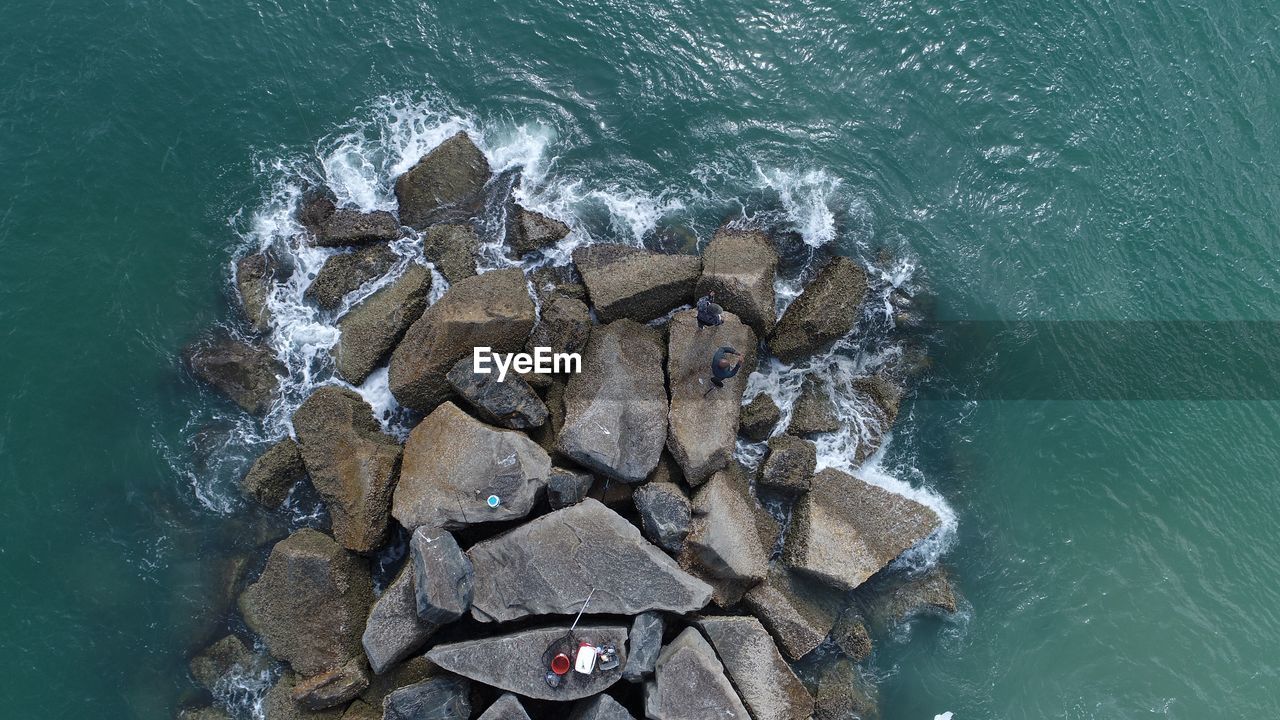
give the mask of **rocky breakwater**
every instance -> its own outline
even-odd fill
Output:
[[[204,687],[226,687],[223,671],[267,662],[247,650],[257,641],[274,662],[274,684],[258,706],[269,720],[296,718],[794,720],[866,717],[874,704],[848,701],[871,643],[863,617],[898,618],[910,612],[914,596],[932,607],[947,607],[947,578],[884,587],[895,559],[934,533],[940,521],[931,509],[833,468],[818,471],[813,443],[776,426],[780,410],[773,403],[742,405],[749,374],[772,357],[797,363],[856,330],[868,284],[863,267],[846,258],[830,259],[779,320],[773,291],[780,257],[768,232],[727,226],[716,233],[702,258],[610,244],[580,247],[564,268],[476,268],[478,213],[493,205],[489,164],[464,133],[433,150],[395,183],[399,215],[336,208],[327,193],[312,193],[298,212],[306,243],[368,247],[406,236],[419,239],[453,284],[428,308],[431,273],[416,264],[340,316],[333,383],[317,389],[293,414],[293,435],[270,447],[244,478],[245,495],[273,509],[300,483],[315,488],[328,517],[273,544],[257,577],[246,583],[229,636],[193,660],[193,672]],[[271,331],[260,301],[280,273],[242,262],[248,339],[223,337],[193,350],[193,371],[252,414],[272,403],[278,367],[253,334]],[[475,347],[513,353],[542,344],[582,355],[576,373],[485,375],[470,364]],[[339,381],[359,382],[384,365],[398,403],[418,413],[403,443],[380,426],[369,404]],[[512,257],[534,257],[573,229],[508,202],[504,240]],[[889,372],[862,385],[885,424],[895,418],[902,388]],[[344,267],[365,282],[370,262],[339,264],[311,299],[332,309]],[[737,350],[738,374],[713,381],[712,357],[726,346]],[[711,290],[724,307],[718,323],[705,324],[691,305]],[[188,711],[193,718],[245,712],[216,690],[214,707]],[[759,467],[743,466],[737,445],[767,439]]]

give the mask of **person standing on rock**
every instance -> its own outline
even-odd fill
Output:
[[[743,356],[730,346],[722,346],[716,350],[712,357],[711,368],[712,377],[711,382],[712,387],[704,393],[704,398],[712,389],[723,387],[723,381],[734,377],[742,367]]]
[[[697,320],[699,329],[710,326],[712,327],[721,325],[723,321],[721,316],[723,309],[721,306],[715,303],[715,292],[711,291],[705,296],[704,296],[697,301]]]

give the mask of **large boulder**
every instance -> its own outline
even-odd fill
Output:
[[[593,329],[582,358],[582,373],[571,376],[564,394],[565,421],[556,438],[557,450],[584,467],[619,481],[630,483],[643,482],[657,465],[667,434],[667,397],[663,365],[664,349],[658,331],[629,320],[620,320]]]
[[[612,645],[621,664],[626,661],[627,627],[619,625],[580,625],[572,631],[566,626],[524,630],[501,636],[436,646],[427,653],[427,658],[446,670],[483,684],[530,698],[545,700],[570,701],[597,694],[607,689],[621,678],[621,665],[606,670],[599,667],[590,675],[569,671],[558,687],[551,687],[547,681],[550,656],[557,652],[575,653],[579,642],[591,642],[597,646]]]
[[[646,686],[645,704],[647,717],[651,720],[705,720],[712,718],[727,720],[750,720],[750,715],[727,677],[721,661],[697,629],[690,627],[665,647],[657,662],[655,679]]]
[[[438,224],[429,228],[423,239],[424,257],[431,262],[451,285],[469,277],[476,275],[478,258],[480,253],[480,238],[471,224]]]
[[[370,406],[356,392],[335,386],[325,386],[315,391],[295,412],[293,422],[304,462],[313,485],[323,498],[329,511],[335,538],[346,548],[362,553],[373,552],[385,542],[389,527],[391,499],[399,469],[401,449],[396,439],[382,432]]]
[[[415,654],[408,659],[392,667],[380,675],[376,675],[371,678],[369,687],[361,693],[360,700],[378,709],[378,718],[381,718],[381,710],[385,698],[394,691],[441,675],[443,671],[423,655]]]
[[[884,437],[892,428],[898,414],[903,392],[902,387],[884,375],[877,375],[858,379],[853,382],[853,391],[860,418],[860,430],[859,443],[854,453],[854,462],[861,463],[878,451],[882,444]]]
[[[800,393],[792,407],[792,415],[786,432],[799,436],[838,431],[841,425],[834,405],[820,381],[810,374],[804,379]]]
[[[505,693],[497,699],[477,720],[531,720],[516,696],[509,693]]]
[[[256,655],[244,641],[235,635],[228,635],[211,645],[192,658],[189,663],[189,670],[196,683],[208,690],[217,693],[223,683],[234,677],[253,676],[268,669],[268,662]]]
[[[305,675],[315,675],[341,667],[361,652],[361,634],[373,599],[371,578],[366,563],[322,533],[312,529],[302,529],[276,544],[258,581],[248,587],[239,599],[239,606],[247,625],[263,639],[273,656],[289,663],[294,670]]]
[[[523,433],[491,427],[473,418],[451,402],[444,402],[412,430],[405,444],[403,466],[392,504],[392,514],[405,528],[414,529],[423,526],[453,530],[480,523],[518,519],[527,516],[544,492],[550,474],[551,462],[546,452]],[[497,506],[488,505],[490,495],[498,497]]]
[[[262,716],[265,720],[338,720],[343,717],[344,710],[341,706],[314,711],[301,706],[293,697],[298,685],[304,681],[295,672],[285,671],[263,698],[261,706]]]
[[[430,271],[422,265],[411,264],[400,278],[378,290],[349,311],[339,322],[340,340],[332,351],[339,375],[352,384],[359,385],[384,361],[412,324],[420,317],[427,306],[432,279]]]
[[[871,638],[864,621],[864,617],[856,603],[852,603],[838,614],[836,621],[829,635],[830,641],[845,655],[855,662],[861,662],[870,656],[873,648]]]
[[[313,227],[313,243],[318,246],[335,247],[362,245],[386,242],[397,239],[400,234],[400,224],[390,212],[380,210],[367,212],[349,208],[338,208]]]
[[[535,322],[534,305],[529,295],[524,275],[519,269],[511,268],[463,279],[455,284],[411,326],[392,355],[389,372],[389,383],[392,393],[401,404],[428,413],[452,393],[446,377],[447,372],[461,359],[472,356],[475,347],[490,346],[494,352],[516,352],[522,348]]]
[[[646,538],[669,552],[677,554],[682,551],[691,526],[692,512],[690,502],[679,485],[670,482],[652,481],[636,488],[633,497],[633,501],[640,516],[642,530]]]
[[[866,271],[859,265],[848,258],[836,257],[821,269],[801,294],[788,307],[774,329],[768,344],[774,355],[785,363],[794,363],[823,349],[853,330],[860,316],[862,303],[868,287]]]
[[[506,242],[517,257],[552,246],[568,235],[570,231],[569,225],[538,212],[529,210],[517,204],[507,220]]]
[[[675,313],[669,325],[668,375],[670,388],[667,447],[680,466],[687,481],[696,487],[714,473],[728,466],[733,457],[737,435],[742,396],[748,377],[754,369],[757,343],[754,332],[731,313],[725,311],[722,324],[714,327],[699,328],[696,309]],[[723,387],[711,385],[711,359],[719,347],[734,347],[742,356],[742,367],[735,376],[723,381]]]
[[[617,701],[610,696],[602,694],[579,702],[574,706],[573,710],[569,716],[569,720],[636,720],[633,716]]]
[[[879,720],[880,716],[875,688],[862,674],[852,661],[842,658],[830,664],[820,672],[817,682],[813,720]]]
[[[794,494],[807,491],[816,465],[817,450],[813,442],[790,435],[780,435],[769,439],[766,458],[762,464],[758,479],[759,486],[781,492]]]
[[[761,392],[752,400],[743,407],[740,414],[739,429],[742,434],[752,441],[759,442],[766,440],[773,432],[781,417],[781,412],[773,398],[767,392]]]
[[[573,262],[585,282],[591,302],[601,322],[609,322],[622,318],[645,322],[662,316],[673,308],[692,303],[695,287],[701,271],[701,259],[691,255],[670,255],[625,245],[588,245],[573,251]]]
[[[242,257],[236,264],[235,281],[242,308],[254,331],[263,334],[270,330],[272,317],[268,302],[273,283],[281,273],[281,268],[276,259],[266,252],[259,252]]]
[[[935,566],[924,572],[903,578],[895,578],[885,583],[886,587],[878,585],[862,599],[861,605],[866,615],[876,626],[887,629],[921,614],[949,615],[957,612],[958,604],[949,573],[943,567]]]
[[[756,618],[748,616],[733,617],[710,617],[701,619],[698,623],[726,668],[729,678],[750,712],[753,720],[808,720],[813,710],[813,698],[781,655],[769,634]]]
[[[793,660],[798,660],[819,646],[832,630],[840,598],[835,592],[810,579],[802,577],[779,563],[772,563],[765,581],[751,589],[744,598],[744,604],[768,629],[785,655]]]
[[[221,332],[208,341],[189,346],[184,353],[186,361],[193,375],[230,398],[245,411],[253,415],[263,415],[269,407],[278,389],[281,375],[287,372],[266,347],[250,344]]]
[[[521,430],[539,427],[549,419],[549,413],[542,400],[523,378],[511,372],[500,382],[498,372],[475,373],[472,358],[463,358],[456,363],[446,376],[449,383],[456,393],[472,407],[480,417],[486,421],[505,428]]]
[[[434,624],[444,624],[454,621],[469,610],[473,598],[474,576],[472,565],[452,535],[444,531],[418,527],[410,539],[411,565],[414,569],[416,599],[415,604],[416,615]]]
[[[466,132],[462,131],[449,138],[420,159],[411,169],[396,179],[394,189],[399,207],[400,222],[420,230],[441,221],[464,219],[479,210],[483,199],[483,189],[492,175],[488,161]]]
[[[464,677],[442,676],[397,689],[383,700],[383,720],[466,720],[471,717],[470,684]]]
[[[240,485],[243,494],[270,509],[278,508],[285,500],[295,484],[306,476],[306,471],[298,445],[293,439],[286,437],[274,444],[256,459],[246,474],[242,477]]]
[[[664,620],[659,612],[645,612],[636,616],[633,620],[629,638],[629,657],[623,669],[623,677],[630,682],[642,682],[653,676],[656,666],[657,659],[661,651],[664,631]]]
[[[495,538],[475,544],[468,552],[475,571],[475,588],[472,613],[477,620],[504,622],[534,615],[571,615],[580,611],[589,591],[595,588],[585,613],[632,615],[652,609],[684,614],[703,608],[710,599],[711,590],[706,584],[682,571],[672,559],[642,538],[636,527],[596,500],[586,499],[580,503],[546,515]]]
[[[915,501],[834,469],[825,469],[813,477],[810,490],[796,503],[784,547],[783,560],[789,566],[807,573],[839,589],[852,590],[938,528],[940,520],[933,510]]]
[[[387,245],[379,244],[358,249],[352,252],[335,255],[327,259],[304,293],[305,297],[321,308],[330,311],[337,310],[346,296],[366,283],[387,273],[399,258]]]
[[[580,300],[553,293],[549,298],[543,300],[540,319],[530,335],[526,348],[531,354],[536,347],[548,347],[554,353],[568,353],[581,352],[586,345],[592,328],[590,313],[586,305]]]
[[[381,675],[422,647],[438,629],[438,625],[419,617],[416,598],[415,563],[409,562],[372,606],[362,637],[362,646],[374,673]]]
[[[766,337],[776,324],[774,281],[779,256],[764,231],[752,229],[736,229],[726,226],[718,229],[703,253],[703,269],[695,294],[700,297],[710,292],[716,292],[715,301],[726,310],[735,314],[761,337]]]
[[[293,700],[300,706],[308,710],[317,711],[340,706],[344,706],[358,696],[369,684],[369,670],[364,658],[358,656],[353,658],[341,667],[300,680],[295,686],[291,695]]]
[[[715,589],[715,602],[722,607],[728,607],[738,602],[746,591],[765,579],[771,554],[780,532],[778,524],[761,508],[752,495],[745,473],[737,465],[717,473],[694,496],[691,529],[680,557],[681,566],[710,583]]]

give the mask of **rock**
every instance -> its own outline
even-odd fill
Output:
[[[410,539],[411,564],[414,569],[416,599],[415,608],[417,616],[428,622],[440,625],[456,620],[469,610],[473,598],[474,572],[471,563],[450,533],[419,526]]]
[[[306,472],[297,443],[291,438],[286,437],[274,444],[256,459],[240,483],[242,493],[269,509],[276,509],[283,503],[294,485],[305,477]]]
[[[585,675],[572,671],[565,676],[561,685],[555,688],[550,687],[545,678],[549,670],[548,652],[556,651],[575,652],[579,641],[589,641],[597,645],[611,644],[616,648],[620,663],[625,663],[627,632],[626,626],[608,625],[579,625],[570,638],[568,624],[563,626],[519,631],[507,635],[435,646],[426,656],[444,669],[483,684],[530,698],[546,700],[571,701],[599,693],[613,685],[621,676],[621,665],[610,670],[597,668],[593,674]]]
[[[177,715],[177,720],[232,720],[228,714],[220,709],[212,707],[204,707],[202,708],[190,708],[179,711]]]
[[[267,664],[241,639],[234,635],[227,635],[202,651],[189,661],[189,670],[197,684],[213,692],[223,679],[229,677],[255,675],[267,669]]]
[[[586,288],[581,277],[572,265],[552,266],[548,265],[532,270],[529,274],[530,280],[534,287],[535,293],[545,305],[553,296],[559,295],[585,302],[587,298]]]
[[[356,392],[335,386],[325,386],[316,390],[295,412],[293,422],[304,463],[313,485],[323,498],[329,511],[335,538],[346,548],[361,553],[371,552],[383,544],[388,534],[390,504],[399,469],[401,450],[396,439],[382,432],[370,406]]]
[[[373,600],[371,576],[364,561],[345,550],[327,536],[313,529],[302,529],[276,544],[258,581],[248,587],[239,599],[239,606],[247,625],[262,637],[273,656],[289,663],[295,671],[308,675],[314,675],[340,667],[361,652],[360,635]]]
[[[522,433],[495,428],[475,420],[449,401],[438,407],[411,431],[405,445],[401,477],[393,499],[392,514],[405,528],[414,529],[423,526],[453,530],[480,523],[518,519],[527,516],[544,492],[550,474],[551,460],[544,450]],[[489,507],[486,499],[491,495],[496,495],[501,503],[496,507]]]
[[[834,608],[839,599],[834,593],[815,582],[799,576],[781,564],[775,562],[770,567],[765,581],[749,591],[744,598],[745,606],[760,620],[773,636],[786,656],[794,660],[798,660],[820,645],[831,630],[835,622]]]
[[[937,515],[928,507],[834,469],[825,469],[813,477],[810,491],[796,503],[784,547],[783,560],[789,566],[805,572],[839,589],[852,590],[914,545],[929,536],[940,525]]]
[[[748,616],[703,618],[698,623],[726,668],[728,676],[754,720],[809,720],[815,701],[781,655],[769,634],[756,618]]]
[[[562,453],[584,467],[613,479],[628,483],[642,482],[656,466],[667,436],[667,398],[663,365],[664,349],[658,332],[630,320],[620,320],[593,329],[582,359],[582,372],[571,376],[564,392],[565,421],[556,438],[556,448]]]
[[[308,231],[315,234],[323,223],[337,211],[337,196],[326,186],[313,186],[306,189],[303,194],[296,214],[298,222]]]
[[[793,406],[791,419],[787,429],[788,433],[799,436],[838,431],[841,425],[832,402],[826,391],[811,374],[805,378],[800,394]]]
[[[356,700],[348,707],[342,716],[342,720],[382,720],[383,714],[380,707],[375,707],[361,700]]]
[[[368,668],[363,657],[357,656],[340,668],[301,680],[295,686],[291,694],[292,699],[303,708],[314,711],[322,710],[340,705],[344,706],[359,695],[369,684]]]
[[[362,701],[378,709],[378,717],[381,718],[381,709],[386,696],[398,689],[412,685],[437,676],[444,672],[422,655],[414,655],[405,661],[393,666],[385,672],[372,678],[369,686],[361,695]]]
[[[768,440],[768,453],[762,465],[758,480],[759,486],[787,493],[800,493],[808,491],[816,463],[817,453],[815,443],[790,435],[779,435]]]
[[[554,353],[579,353],[585,348],[592,329],[592,323],[588,308],[582,301],[553,293],[549,299],[544,300],[540,320],[534,328],[526,345],[526,350],[531,353],[538,347],[547,347]]]
[[[868,614],[879,627],[891,627],[920,614],[954,614],[958,607],[950,575],[945,569],[936,566],[925,572],[892,582],[890,588],[878,588],[863,604]]]
[[[470,684],[465,678],[442,676],[398,689],[387,696],[383,703],[383,720],[466,720],[471,717]]]
[[[740,230],[725,226],[718,229],[703,253],[703,270],[694,295],[701,297],[712,291],[716,293],[716,302],[751,327],[758,336],[766,337],[775,325],[776,317],[774,283],[778,260],[778,255],[767,235],[762,230]]]
[[[230,398],[245,411],[253,415],[262,416],[270,405],[278,389],[281,374],[286,372],[267,348],[249,344],[221,332],[208,342],[187,347],[184,355],[193,375]]]
[[[454,284],[468,277],[476,275],[476,267],[480,252],[480,240],[474,228],[469,224],[444,224],[432,226],[428,229],[423,240],[425,258],[431,262],[450,284]]]
[[[897,417],[903,392],[902,388],[883,375],[868,377],[853,381],[854,395],[858,405],[861,422],[861,434],[859,444],[854,454],[855,462],[860,463],[875,453],[881,446],[884,435],[890,431]]]
[[[872,651],[872,643],[862,616],[858,611],[855,606],[851,605],[843,610],[838,616],[830,634],[831,640],[839,650],[855,662],[860,662],[869,657]]]
[[[236,264],[235,281],[242,308],[254,331],[261,334],[269,332],[272,321],[272,315],[267,303],[273,283],[280,273],[279,263],[264,251],[242,257]]]
[[[677,554],[683,550],[686,538],[690,530],[691,516],[691,503],[679,486],[669,482],[650,482],[635,489],[633,500],[640,515],[644,536],[651,541],[669,552]]]
[[[300,680],[296,674],[290,671],[286,671],[262,700],[261,711],[265,720],[339,720],[343,715],[344,709],[340,707],[314,711],[303,708],[293,698],[293,694]]]
[[[565,223],[534,211],[529,210],[517,204],[508,219],[506,238],[507,243],[517,257],[554,245],[569,234],[570,228]]]
[[[461,359],[472,356],[474,347],[489,346],[496,352],[515,352],[522,348],[535,320],[534,306],[528,292],[523,273],[519,269],[510,268],[464,279],[452,285],[409,329],[391,357],[389,383],[392,393],[402,405],[428,413],[452,393],[445,374]]]
[[[456,393],[470,405],[483,420],[510,429],[527,429],[541,426],[548,420],[549,412],[541,399],[527,383],[517,375],[510,373],[500,382],[496,370],[486,374],[474,373],[472,358],[463,358],[457,362],[447,375],[449,383]]]
[[[695,310],[677,312],[672,318],[669,327],[668,373],[671,399],[668,420],[667,447],[680,466],[687,481],[694,486],[699,485],[714,473],[728,466],[733,457],[738,430],[738,422],[742,396],[748,377],[754,369],[757,342],[754,333],[730,312],[723,313],[723,325],[699,329]],[[711,360],[716,350],[723,346],[735,347],[742,355],[742,367],[734,377],[723,381],[723,387],[717,388],[711,384]]]
[[[635,614],[653,609],[685,614],[703,608],[710,599],[711,591],[706,584],[682,571],[672,559],[644,540],[634,526],[596,500],[590,499],[531,521],[503,535],[478,543],[467,552],[475,569],[475,590],[472,613],[477,620],[504,622],[532,615],[570,615],[579,612],[590,588],[595,588],[586,614]]]
[[[316,246],[331,247],[353,246],[392,241],[400,236],[400,224],[391,213],[382,210],[367,212],[346,208],[338,208],[315,227],[313,242]]]
[[[557,467],[553,467],[547,487],[547,496],[549,504],[552,510],[558,510],[581,502],[586,496],[595,478],[590,474]]]
[[[366,283],[387,273],[399,258],[387,245],[378,244],[356,250],[352,252],[335,255],[327,259],[304,293],[304,297],[313,302],[322,309],[330,311],[337,310],[346,296]]]
[[[752,441],[759,442],[766,440],[772,433],[781,418],[781,412],[774,400],[768,393],[762,392],[742,408],[740,415],[739,429],[742,434]]]
[[[828,667],[820,674],[815,695],[815,711],[812,720],[877,720],[880,716],[874,688],[861,674],[853,663],[846,659],[840,659]]]
[[[332,351],[339,375],[353,385],[360,385],[387,358],[408,329],[422,314],[426,308],[431,287],[431,272],[423,266],[411,263],[400,278],[376,291],[349,311],[338,323],[341,338]]]
[[[449,138],[420,159],[409,171],[397,178],[394,188],[398,203],[400,220],[405,224],[420,230],[438,222],[468,217],[480,209],[484,187],[491,175],[490,167],[484,155],[476,146],[466,132],[462,131]]]
[[[725,674],[724,667],[704,638],[695,628],[690,627],[664,648],[657,662],[655,679],[646,686],[645,704],[647,717],[651,720],[705,720],[709,718],[728,720],[749,720],[751,717]]]
[[[610,696],[601,694],[578,702],[569,716],[569,720],[636,720],[633,716],[619,703]]]
[[[778,525],[758,504],[752,496],[745,473],[736,466],[715,475],[695,494],[691,529],[680,558],[681,566],[714,586],[716,604],[727,608],[737,603],[745,592],[765,579],[772,550],[780,531]]]
[[[821,269],[801,294],[792,302],[778,322],[769,341],[769,346],[774,355],[784,362],[792,364],[821,350],[853,330],[860,316],[862,303],[868,287],[866,272],[860,265],[846,257],[836,257]]]
[[[601,322],[606,323],[622,318],[645,322],[662,316],[672,309],[694,302],[694,291],[702,266],[700,258],[690,255],[669,255],[624,245],[588,245],[573,251],[573,263],[584,280],[591,302]]]
[[[530,720],[529,716],[517,698],[509,693],[503,693],[477,720]]]
[[[419,618],[416,598],[415,563],[410,561],[402,570],[373,605],[368,616],[362,638],[362,646],[374,673],[381,675],[422,647],[438,629],[438,624]]]
[[[661,651],[664,629],[664,622],[661,614],[656,612],[646,612],[634,617],[629,637],[628,660],[623,669],[623,678],[630,682],[641,682],[650,678],[654,673],[657,659]]]
[[[902,387],[884,374],[878,374],[870,377],[857,379],[853,383],[854,388],[868,395],[885,415],[888,425],[892,425],[898,415],[904,391]]]

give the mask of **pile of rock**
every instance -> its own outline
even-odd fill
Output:
[[[278,505],[306,477],[329,509],[330,532],[304,528],[273,545],[261,574],[239,597],[244,624],[286,668],[263,703],[267,718],[519,719],[794,720],[854,717],[827,672],[801,682],[791,665],[828,640],[856,663],[870,651],[861,606],[850,607],[849,594],[935,530],[940,522],[931,509],[842,472],[816,469],[813,442],[775,429],[779,408],[741,401],[758,354],[798,361],[853,331],[868,281],[859,265],[841,257],[825,266],[779,321],[775,312],[774,281],[779,258],[767,233],[723,227],[698,258],[611,244],[580,247],[566,273],[533,272],[533,284],[517,267],[476,274],[477,223],[491,173],[483,155],[462,132],[428,154],[394,184],[400,215],[340,210],[324,192],[309,197],[299,216],[316,244],[361,246],[329,261],[311,298],[322,307],[337,308],[346,294],[389,266],[384,255],[366,250],[414,229],[451,286],[428,308],[430,273],[418,265],[344,314],[335,359],[338,375],[355,384],[385,363],[395,399],[423,416],[403,443],[382,431],[362,397],[337,385],[319,388],[293,415],[295,435],[267,450],[244,478],[245,495],[271,508]],[[278,366],[249,343],[224,337],[193,354],[193,369],[252,413],[266,408]],[[581,372],[567,375],[481,375],[470,366],[473,347],[513,353],[535,345],[582,353]],[[509,213],[506,238],[514,257],[546,248],[571,232],[560,222],[518,207]],[[193,675],[209,688],[233,670],[263,662],[233,635],[192,660]],[[262,330],[263,296],[276,276],[264,259],[241,262],[239,281],[247,314]],[[404,566],[376,597],[370,559],[407,534]],[[727,344],[741,351],[745,368],[717,388],[709,384],[711,354]],[[702,328],[689,304],[712,289],[725,310],[722,325]],[[763,509],[756,493],[777,493],[795,504],[780,552],[781,525]],[[769,444],[757,474],[734,459],[740,434]],[[599,655],[589,672],[556,672],[554,660],[561,651],[577,662],[580,645]],[[891,424],[898,396],[883,377],[866,389]]]

